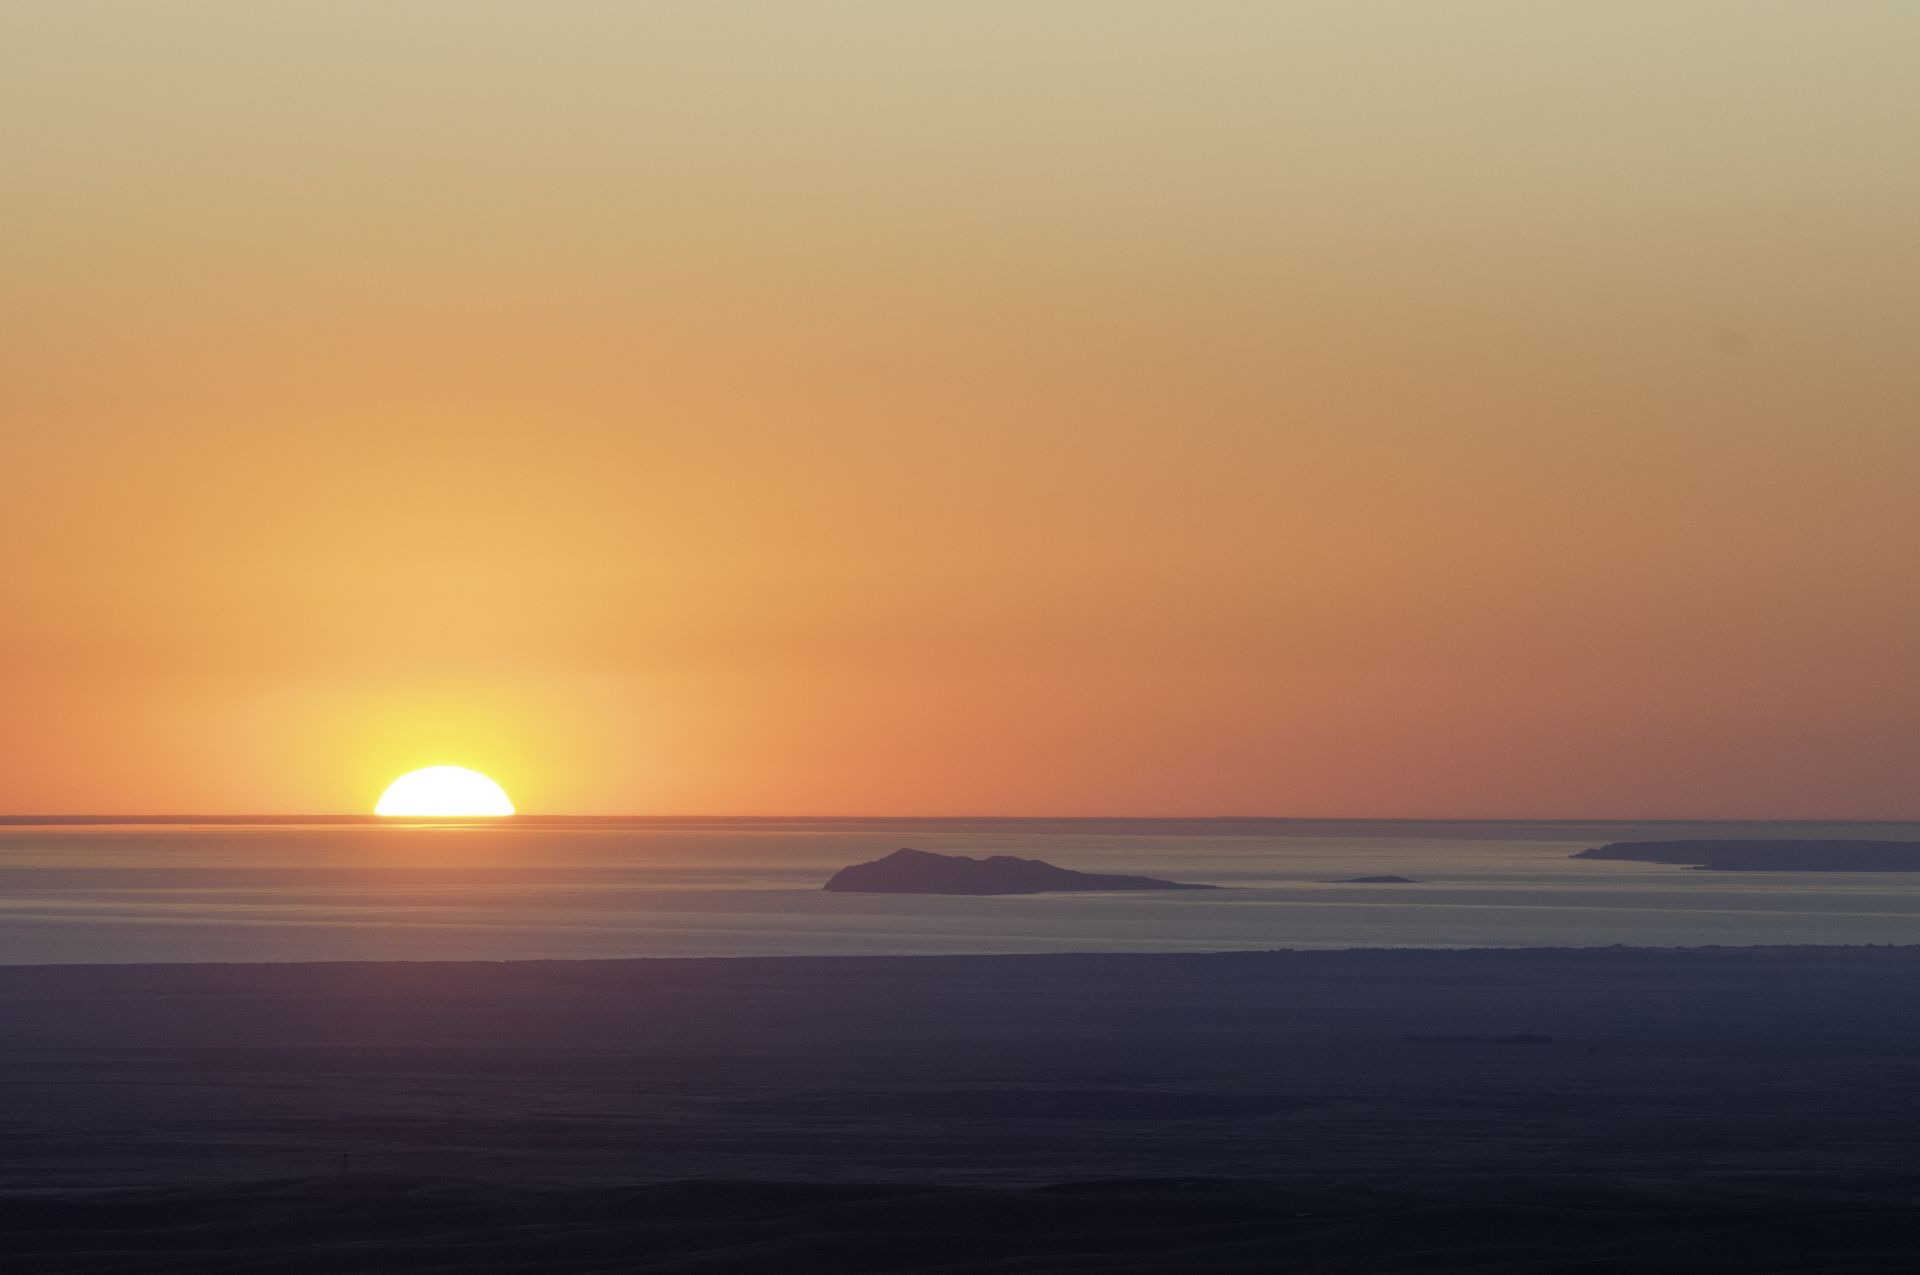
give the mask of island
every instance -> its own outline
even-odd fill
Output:
[[[1578,852],[1573,859],[1619,860],[1682,865],[1698,870],[1765,872],[1920,872],[1920,842],[1858,839],[1765,839],[1757,840],[1676,840],[1613,843]]]
[[[1327,881],[1323,884],[1417,884],[1416,880],[1397,875],[1377,875]]]
[[[1176,882],[1141,876],[1086,873],[1062,868],[1037,860],[1001,855],[982,859],[903,848],[879,860],[849,866],[834,874],[822,888],[831,892],[963,895],[998,895],[1071,892],[1216,889],[1208,885]]]

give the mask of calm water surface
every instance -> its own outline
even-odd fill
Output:
[[[346,822],[258,825],[0,825],[0,963],[456,959],[1192,950],[1414,946],[1853,944],[1920,942],[1920,874],[1736,874],[1568,858],[1604,841],[1696,836],[1846,836],[1920,840],[1920,825],[1308,822],[1291,821],[522,819],[493,825],[416,826]],[[1139,873],[1230,886],[1232,891],[974,898],[830,895],[818,887],[835,869],[907,846],[948,853],[1030,855],[1074,869]],[[1332,879],[1384,873],[1416,878],[1414,885],[1338,885]]]

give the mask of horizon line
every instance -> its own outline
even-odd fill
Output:
[[[512,815],[392,816],[363,812],[299,813],[176,813],[172,814],[66,813],[0,814],[0,826],[115,824],[257,824],[337,823],[395,824],[424,823],[491,823],[628,820],[654,822],[1120,822],[1470,824],[1592,824],[1631,823],[1708,824],[1777,823],[1842,824],[1920,824],[1920,814],[1908,817],[1835,815],[1829,816],[1688,815],[1684,816],[1615,815],[1561,815],[1417,816],[1218,814],[786,814],[568,813],[517,811]]]

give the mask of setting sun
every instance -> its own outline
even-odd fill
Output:
[[[490,778],[464,767],[442,765],[414,771],[395,779],[378,802],[375,813],[382,816],[507,816],[515,813],[515,808],[505,791]]]

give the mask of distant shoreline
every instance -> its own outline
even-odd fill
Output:
[[[954,966],[962,964],[1174,963],[1252,961],[1362,962],[1424,959],[1586,959],[1616,955],[1622,958],[1672,958],[1811,956],[1817,959],[1920,953],[1920,939],[1910,943],[1637,945],[1620,943],[1543,946],[1389,946],[1229,948],[1216,950],[1070,950],[1035,952],[945,952],[840,954],[664,955],[660,956],[322,960],[0,963],[0,990],[22,972],[96,971],[151,972],[258,970],[280,972],[393,969],[523,970],[652,967],[773,965],[778,966]]]
[[[234,827],[471,825],[509,827],[638,825],[649,826],[806,826],[879,825],[1014,828],[1076,827],[1083,828],[1152,826],[1230,831],[1266,826],[1309,832],[1321,828],[1379,827],[1414,833],[1428,827],[1563,830],[1573,835],[1586,828],[1635,827],[1681,827],[1909,829],[1920,827],[1920,814],[1910,819],[1646,817],[1530,818],[1207,815],[781,815],[645,814],[522,814],[500,817],[414,818],[347,813],[318,814],[0,814],[0,827],[119,826],[203,826]]]

